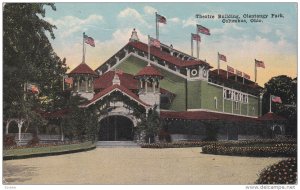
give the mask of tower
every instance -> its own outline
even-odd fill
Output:
[[[79,65],[68,74],[68,76],[73,78],[74,84],[72,88],[72,94],[74,95],[78,95],[89,100],[90,100],[93,98],[94,94],[94,78],[98,77],[98,74],[94,71],[85,63],[80,63]]]
[[[139,80],[139,98],[146,103],[152,106],[157,105],[157,109],[159,109],[160,103],[160,94],[159,81],[164,78],[163,77],[159,71],[149,64],[141,70],[133,77]]]

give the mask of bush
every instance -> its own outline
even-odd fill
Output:
[[[269,157],[287,156],[292,157],[296,156],[297,152],[297,146],[295,141],[288,141],[264,140],[260,140],[258,141],[244,141],[238,142],[240,141],[232,142],[221,142],[215,143],[202,147],[202,151],[203,153],[214,154],[226,155],[245,156],[258,156]]]
[[[6,135],[5,134],[3,141],[4,147],[6,148],[10,147],[15,146],[17,145],[15,139],[15,137],[14,136]]]
[[[255,183],[258,184],[295,184],[297,181],[297,159],[295,158],[291,158],[287,160],[283,160],[264,169],[262,171],[259,176],[259,177]]]
[[[141,144],[141,147],[144,148],[177,148],[194,147],[199,147],[210,144],[212,142],[196,141],[178,141],[180,142],[164,143],[165,142],[157,143],[145,144]]]

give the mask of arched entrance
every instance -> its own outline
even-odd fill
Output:
[[[124,116],[118,115],[112,115],[104,118],[100,120],[100,127],[98,135],[98,140],[101,141],[133,141],[134,135],[134,125],[132,121],[128,118]]]

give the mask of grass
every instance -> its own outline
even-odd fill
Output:
[[[95,144],[90,141],[87,142],[75,144],[60,145],[43,147],[26,148],[16,149],[12,149],[4,150],[3,152],[3,156],[6,157],[18,157],[36,155],[49,154],[53,153],[53,154],[57,153],[61,153],[73,151],[89,149],[95,147]]]

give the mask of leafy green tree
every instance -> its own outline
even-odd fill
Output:
[[[138,127],[137,128],[139,133],[144,135],[145,137],[145,141],[149,143],[155,141],[155,137],[156,137],[163,126],[163,122],[162,122],[156,109],[152,109],[154,110],[150,110],[146,118],[146,115],[142,115],[141,117],[141,121],[138,123]]]
[[[84,100],[84,99],[78,96],[71,96],[69,101],[67,107],[70,111],[70,113],[62,120],[62,124],[64,128],[64,134],[71,140],[81,140],[79,141],[90,140],[95,141],[95,134],[98,134],[98,128],[99,130],[98,124],[98,117],[94,109],[86,108],[88,109],[80,108],[79,106]]]
[[[42,19],[45,15],[45,11],[44,6],[51,6],[54,11],[56,9],[53,3],[5,3],[3,10],[3,96],[3,107],[4,119],[12,117],[25,118],[29,120],[40,120],[34,110],[36,110],[42,107],[48,110],[54,109],[56,107],[61,107],[61,103],[64,98],[60,92],[62,88],[62,77],[67,70],[65,59],[61,60],[54,51],[45,32],[49,32],[52,39],[54,39],[54,35],[53,31],[56,27]],[[38,95],[28,94],[24,94],[25,82],[38,84],[40,92]]]
[[[265,85],[263,99],[263,114],[269,112],[270,104],[270,95],[273,95],[281,97],[282,103],[283,104],[277,103],[272,103],[272,112],[273,112],[284,117],[288,120],[287,127],[287,133],[291,134],[292,135],[296,135],[297,121],[297,107],[296,109],[297,103],[297,78],[292,79],[292,78],[285,75],[282,75],[271,78]]]

